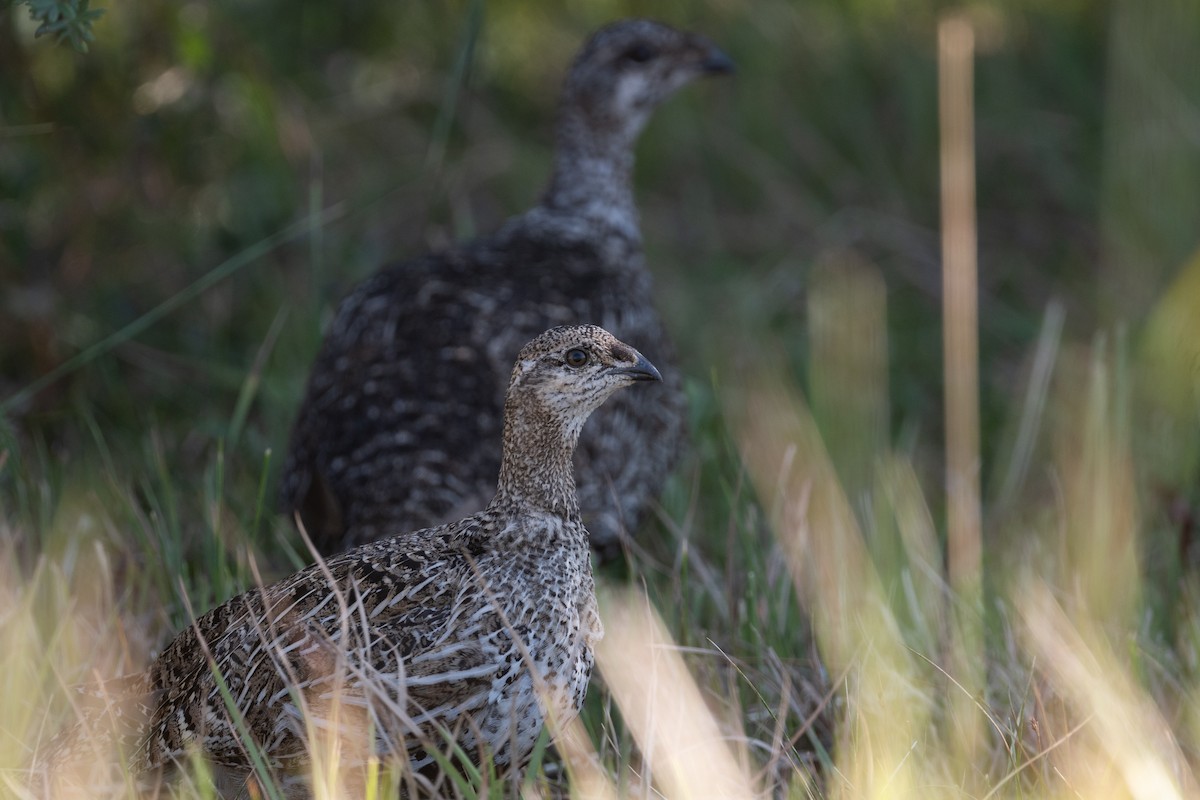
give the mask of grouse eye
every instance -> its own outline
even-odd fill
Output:
[[[565,357],[565,361],[567,365],[573,368],[580,368],[586,365],[590,359],[588,353],[584,350],[576,348],[568,351]]]
[[[630,47],[623,55],[626,60],[638,63],[644,63],[649,61],[657,55],[656,49],[645,43],[640,42]]]

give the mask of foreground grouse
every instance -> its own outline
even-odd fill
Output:
[[[389,526],[422,527],[452,519],[484,502],[500,460],[499,437],[507,361],[523,341],[549,326],[590,318],[624,339],[645,343],[653,360],[673,367],[672,349],[653,303],[651,277],[645,266],[631,183],[634,142],[656,106],[697,76],[731,71],[731,61],[707,39],[647,20],[625,20],[600,29],[584,46],[565,80],[557,122],[554,172],[540,204],[506,223],[496,234],[451,250],[385,268],[356,288],[341,304],[314,365],[290,443],[280,488],[283,511],[298,512],[317,548],[326,555],[377,537]],[[677,370],[670,369],[664,392],[618,398],[599,413],[580,443],[577,459],[580,503],[595,546],[605,556],[618,552],[621,531],[632,530],[661,489],[685,437],[685,400]]]
[[[661,380],[658,370],[636,351],[595,325],[551,328],[523,348],[512,371],[504,409],[503,456],[494,497],[485,510],[454,523],[415,532],[399,532],[331,558],[261,590],[251,590],[204,615],[174,639],[144,675],[122,679],[109,708],[125,707],[129,774],[152,775],[197,752],[215,768],[226,793],[241,794],[251,770],[250,750],[237,729],[239,719],[272,771],[284,782],[308,771],[313,735],[339,735],[342,764],[352,769],[370,754],[401,757],[412,766],[410,796],[443,791],[437,758],[450,736],[472,762],[489,758],[503,776],[518,778],[549,713],[561,723],[577,714],[586,692],[599,626],[586,531],[581,521],[572,469],[572,454],[585,421],[613,392],[636,381]],[[64,776],[101,737],[82,723],[59,737],[35,762],[35,776]]]

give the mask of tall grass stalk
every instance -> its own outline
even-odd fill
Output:
[[[942,230],[943,316],[948,570],[950,583],[957,593],[957,608],[953,609],[949,661],[964,690],[953,706],[955,732],[946,743],[949,748],[962,749],[964,759],[972,762],[982,747],[981,718],[975,711],[975,696],[984,689],[983,630],[983,557],[980,491],[980,459],[977,240],[975,213],[974,82],[975,37],[970,19],[960,12],[949,12],[938,22],[938,54]]]

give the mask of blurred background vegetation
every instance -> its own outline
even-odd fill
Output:
[[[879,453],[899,453],[913,467],[935,520],[942,519],[942,371],[936,20],[949,5],[931,0],[710,0],[706,2],[492,2],[320,3],[145,0],[105,4],[86,55],[43,36],[20,3],[0,14],[0,403],[6,398],[0,482],[10,524],[38,539],[37,548],[67,547],[91,507],[124,508],[100,538],[153,540],[164,597],[184,578],[200,607],[246,585],[245,567],[187,566],[188,542],[217,539],[230,551],[288,526],[271,515],[272,477],[323,329],[341,295],[382,264],[490,230],[534,201],[549,171],[554,99],[567,62],[590,30],[617,16],[645,13],[712,36],[738,63],[736,79],[690,87],[657,114],[638,147],[637,186],[649,261],[691,384],[697,453],[665,501],[664,519],[641,541],[668,576],[676,635],[688,640],[690,615],[735,616],[725,594],[790,583],[750,552],[765,547],[720,394],[763,366],[807,396],[831,459],[882,563],[888,551],[869,497]],[[1013,0],[964,4],[977,39],[976,98],[984,515],[989,544],[1046,523],[1045,504],[1074,502],[1047,464],[1089,459],[1101,428],[1132,450],[1152,629],[1167,639],[1193,618],[1183,564],[1195,558],[1200,487],[1200,259],[1200,2]],[[171,304],[153,324],[30,395],[23,388],[164,303]],[[682,565],[681,537],[717,563]],[[760,617],[791,606],[758,598]],[[725,549],[746,550],[745,560],[720,561]],[[1043,557],[1018,546],[1004,558]],[[861,334],[882,348],[853,346]],[[1093,547],[1085,528],[1074,547]]]
[[[281,446],[321,329],[343,292],[382,263],[484,231],[533,202],[547,174],[554,98],[564,67],[587,32],[610,18],[645,10],[622,3],[351,3],[114,3],[95,24],[96,42],[86,56],[41,38],[24,5],[11,6],[0,22],[0,396],[6,397],[267,238],[264,252],[127,343],[9,408],[7,418],[23,436],[74,458],[91,449],[92,426],[124,443],[118,432],[157,429],[193,462],[227,431],[252,364],[258,381],[235,463],[257,464],[264,448]],[[719,344],[727,353],[768,333],[784,343],[785,368],[806,375],[805,305],[812,266],[851,258],[879,271],[886,287],[891,439],[937,443],[941,426],[938,171],[934,20],[942,4],[927,2],[726,2],[656,4],[654,15],[714,35],[740,64],[736,82],[693,88],[659,114],[639,147],[638,191],[661,307],[673,324],[693,378],[707,384]],[[968,5],[978,33],[977,109],[984,456],[997,448],[1012,390],[1051,299],[1066,304],[1067,330],[1088,335],[1099,327],[1138,321],[1194,247],[1200,227],[1200,157],[1196,153],[1198,11],[1184,1],[1142,14],[1134,2],[1014,2]]]
[[[85,418],[107,433],[156,427],[165,435],[214,437],[225,432],[246,375],[276,322],[240,451],[252,464],[265,447],[281,445],[323,323],[346,288],[385,262],[491,228],[532,202],[547,174],[553,104],[564,66],[589,30],[616,16],[645,11],[627,2],[587,2],[552,8],[522,3],[252,4],[150,2],[106,7],[88,55],[38,38],[23,5],[10,8],[0,27],[0,395],[8,396],[222,264],[321,208],[334,207],[336,217],[275,243],[260,257],[129,342],[9,410],[8,419],[48,448],[76,455],[90,447]],[[694,378],[707,382],[715,344],[771,333],[785,342],[789,369],[805,374],[804,305],[811,265],[850,255],[879,268],[887,287],[893,432],[936,436],[941,418],[936,96],[933,25],[938,3],[812,2],[663,3],[653,14],[715,36],[740,64],[737,81],[693,89],[659,114],[639,149],[638,184],[651,263],[660,280],[660,305],[673,323]],[[1110,31],[1121,7],[1083,2],[972,5],[984,51],[977,71],[985,433],[997,431],[1017,366],[1032,342],[1049,299],[1067,302],[1069,326],[1091,332],[1103,308],[1115,319],[1137,312],[1195,242],[1197,158],[1167,159],[1186,146],[1170,115],[1137,90],[1143,67],[1177,78],[1173,91],[1195,95],[1182,20],[1164,19],[1132,69],[1116,69]],[[1102,220],[1140,192],[1178,195],[1178,203],[1156,203],[1153,217],[1107,232],[1139,253],[1133,292],[1100,281]],[[1120,102],[1158,110],[1159,142],[1126,142],[1105,120],[1126,117],[1105,100],[1117,80]],[[1104,154],[1125,147],[1152,148],[1165,166],[1157,179]],[[1136,271],[1122,260],[1111,272]]]

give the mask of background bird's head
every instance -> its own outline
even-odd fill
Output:
[[[593,35],[578,54],[567,77],[563,95],[564,112],[577,112],[594,132],[609,134],[629,143],[637,136],[655,108],[678,89],[700,76],[733,72],[733,61],[705,37],[679,30],[658,22],[642,19],[627,19],[607,25]]]
[[[603,328],[591,325],[553,327],[537,337],[521,350],[512,374],[509,389],[509,402],[532,403],[562,422],[567,430],[577,433],[589,414],[597,408],[614,392],[637,381],[658,381],[662,379],[657,369],[635,349],[623,343]]]

